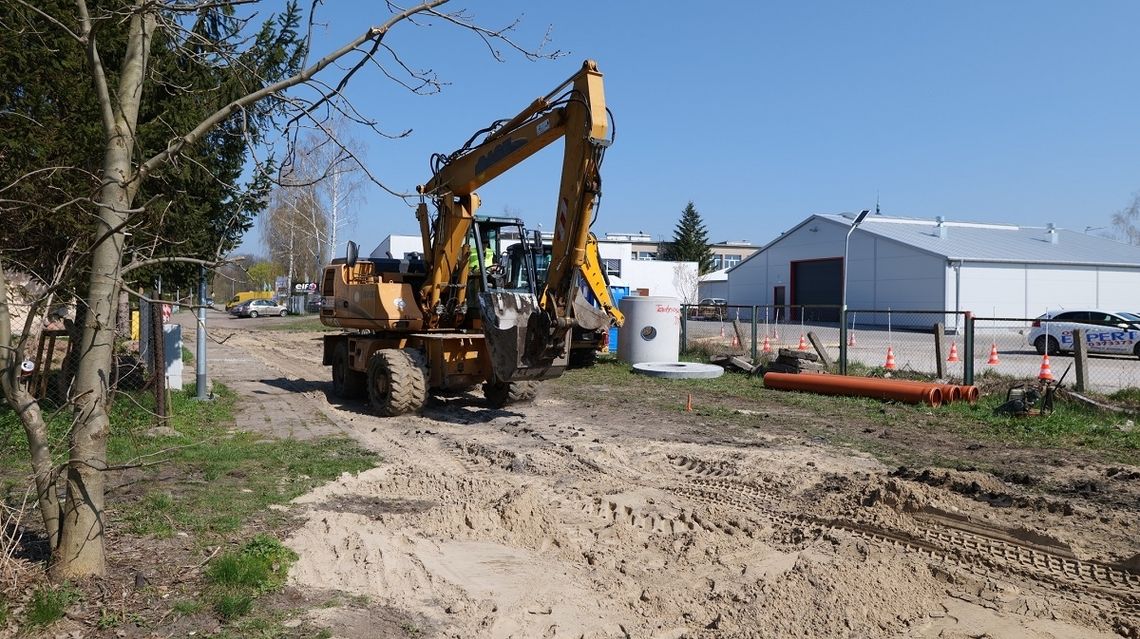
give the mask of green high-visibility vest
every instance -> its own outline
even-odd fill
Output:
[[[475,246],[471,244],[469,251],[469,270],[476,271],[479,267],[478,253]],[[494,259],[495,254],[491,247],[484,247],[484,264],[487,265],[491,264]]]

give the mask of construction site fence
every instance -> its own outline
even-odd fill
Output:
[[[844,309],[834,305],[773,306],[769,305],[683,305],[681,338],[683,351],[708,355],[743,355],[757,362],[771,361],[781,349],[815,352],[820,349],[834,371],[852,375],[908,374],[972,384],[980,377],[1007,377],[1013,379],[1037,379],[1043,374],[1043,355],[1029,339],[1035,318],[980,318],[965,311],[890,309]],[[1121,348],[1119,354],[1090,353],[1082,362],[1080,379],[1071,354],[1071,337],[1064,338],[1061,353],[1051,353],[1047,371],[1056,379],[1065,376],[1066,386],[1106,393],[1140,386],[1140,359]],[[1122,328],[1105,324],[1103,334]]]

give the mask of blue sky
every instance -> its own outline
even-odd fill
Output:
[[[496,62],[473,35],[433,19],[431,26],[398,26],[386,41],[409,66],[433,69],[447,84],[441,94],[415,97],[374,70],[360,74],[347,93],[360,109],[390,131],[413,130],[406,139],[389,140],[358,130],[371,171],[397,190],[410,191],[429,177],[429,154],[454,150],[475,131],[498,118],[509,117],[574,73],[585,58],[596,59],[605,77],[607,102],[615,117],[617,137],[603,165],[603,200],[594,232],[644,232],[667,240],[685,204],[691,200],[703,216],[713,241],[746,239],[762,245],[811,214],[873,209],[878,195],[884,214],[1040,225],[1050,222],[1075,230],[1109,226],[1109,219],[1140,187],[1140,56],[1134,46],[1140,3],[1133,1],[876,1],[669,3],[644,0],[576,3],[510,0],[478,3],[455,0],[441,9],[466,8],[483,26],[498,27],[520,18],[514,37],[522,45],[536,45],[550,28],[551,48],[569,52],[559,60],[531,62],[504,49],[505,62]],[[509,212],[551,229],[562,149],[560,142],[480,190],[485,214]],[[417,233],[413,210],[402,201],[368,186],[348,236],[370,250],[389,233]],[[330,0],[319,10],[313,52],[321,55],[385,17],[383,4],[356,0]]]

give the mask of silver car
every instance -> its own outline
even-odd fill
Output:
[[[274,302],[276,301],[265,299],[254,299],[242,303],[234,307],[230,310],[230,314],[239,317],[243,317],[256,318],[260,316],[278,316],[285,317],[288,313],[287,308]]]

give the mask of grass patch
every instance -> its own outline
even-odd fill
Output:
[[[618,362],[604,361],[591,368],[572,371],[550,383],[566,396],[586,401],[596,401],[600,392],[611,397],[632,397],[666,411],[682,411],[691,392],[695,415],[722,419],[725,423],[756,424],[755,416],[739,415],[737,408],[761,412],[787,407],[805,409],[800,417],[784,415],[781,421],[804,432],[848,443],[882,457],[892,444],[871,437],[859,438],[830,427],[831,422],[856,420],[877,427],[919,430],[932,429],[955,433],[965,441],[986,440],[1049,448],[1080,448],[1104,451],[1111,460],[1130,462],[1140,461],[1140,430],[1123,427],[1128,417],[1099,412],[1078,403],[1057,400],[1054,413],[1043,417],[1012,417],[995,414],[993,409],[1005,401],[1005,388],[1019,380],[994,377],[985,378],[985,387],[991,389],[974,407],[962,402],[938,408],[885,403],[872,398],[840,397],[803,393],[770,391],[763,386],[762,378],[729,372],[715,379],[667,380],[632,373],[629,366]],[[1139,389],[1129,389],[1109,397],[1121,404],[1140,396]],[[879,369],[852,366],[852,373],[875,374]]]
[[[206,578],[209,583],[208,596],[214,610],[222,619],[231,620],[246,615],[251,611],[254,599],[265,593],[276,591],[283,586],[289,568],[298,557],[293,551],[285,547],[276,539],[267,535],[257,535],[238,550],[225,553],[211,561],[206,570]]]
[[[175,603],[172,607],[173,612],[184,616],[194,614],[201,611],[204,607],[201,602],[194,600],[182,600]]]
[[[1140,412],[1140,388],[1135,387],[1132,387],[1119,390],[1108,395],[1107,398],[1112,401],[1117,403],[1126,405],[1134,411]]]
[[[1140,451],[1140,431],[1121,428],[1127,417],[1100,412],[1075,402],[1056,401],[1054,410],[1050,415],[1018,417],[996,414],[993,409],[1005,402],[1005,394],[996,392],[982,396],[975,407],[961,402],[941,409],[945,413],[958,417],[963,424],[975,428],[990,439],[1003,440],[1048,447],[1078,447],[1122,451]]]
[[[58,587],[45,587],[38,589],[34,592],[26,614],[26,624],[30,627],[45,627],[62,618],[66,611],[67,607],[79,599],[78,591],[66,583]]]
[[[112,465],[128,465],[139,461],[164,463],[147,467],[141,480],[130,482],[135,493],[108,496],[108,512],[112,524],[131,534],[167,538],[182,530],[199,535],[201,544],[215,543],[238,530],[252,516],[265,514],[269,505],[284,503],[343,473],[366,470],[376,465],[377,457],[348,438],[330,438],[309,441],[264,439],[256,434],[231,430],[237,396],[222,384],[214,384],[214,401],[196,401],[193,391],[171,393],[170,433],[154,431],[153,396],[147,392],[119,393],[111,411],[112,430],[108,442],[108,462]],[[0,475],[7,475],[14,481],[25,481],[28,451],[21,424],[9,408],[0,408],[0,469]],[[53,417],[49,424],[59,464],[71,418],[63,412]]]

